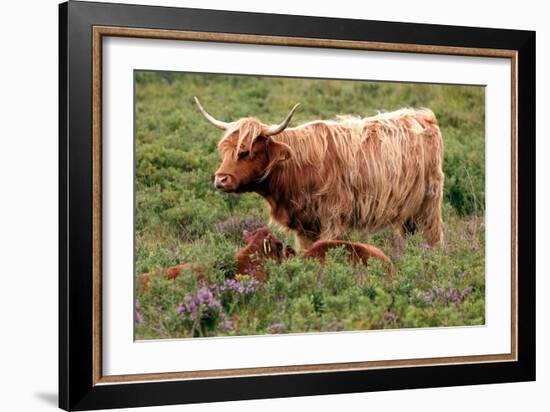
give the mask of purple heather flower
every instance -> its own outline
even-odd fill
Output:
[[[460,292],[460,298],[461,300],[465,300],[472,292],[474,287],[470,286],[464,289]]]
[[[271,333],[274,334],[278,333],[282,333],[285,329],[286,328],[285,324],[281,322],[277,322],[270,325],[268,329],[270,334]]]
[[[226,332],[231,331],[233,328],[233,324],[232,320],[228,319],[226,315],[224,313],[223,318],[219,326],[220,330]]]
[[[428,304],[432,304],[433,303],[434,295],[431,291],[427,291],[429,292],[424,292],[423,297],[424,301]]]
[[[177,312],[178,316],[179,315],[183,314],[187,312],[187,308],[184,304],[180,304],[177,308],[176,312]]]
[[[460,299],[456,288],[450,288],[450,289],[446,291],[444,295],[445,299],[449,302],[455,302],[455,303],[460,301]]]
[[[233,329],[233,322],[229,319],[224,311],[220,298],[220,293],[221,287],[215,284],[209,285],[203,283],[200,289],[185,296],[183,303],[179,304],[176,309],[177,314],[184,317],[187,327],[191,327],[193,336],[207,336],[215,330],[226,332]]]
[[[197,320],[202,310],[202,316],[208,319],[211,315],[210,310],[217,310],[221,309],[221,304],[219,300],[215,298],[212,292],[209,288],[204,287],[194,294],[189,294],[185,296],[184,303],[179,305],[176,312],[181,315],[190,315]]]
[[[431,304],[437,302],[447,305],[451,303],[455,303],[457,304],[461,303],[471,294],[473,290],[472,286],[466,288],[461,291],[454,287],[450,287],[446,289],[442,287],[439,287],[434,285],[430,291],[424,292],[422,297],[426,303]]]
[[[246,295],[254,293],[259,285],[259,281],[253,278],[246,281],[240,281],[233,279],[228,279],[221,285],[220,290],[222,292],[230,292],[242,295]]]
[[[200,302],[205,302],[210,301],[213,297],[212,293],[209,289],[205,288],[203,288],[199,290],[197,294],[197,297]]]

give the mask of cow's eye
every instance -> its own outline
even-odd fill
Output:
[[[249,157],[250,152],[247,150],[248,151],[243,151],[239,153],[238,157],[240,158],[238,159],[245,159]]]

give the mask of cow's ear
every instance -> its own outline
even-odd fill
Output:
[[[250,232],[247,230],[243,230],[243,239],[246,243],[251,235],[251,232]]]
[[[285,258],[289,258],[293,256],[296,256],[296,252],[292,246],[288,245],[285,248]]]
[[[286,144],[281,142],[277,142],[271,139],[268,139],[268,154],[271,161],[275,162],[288,160],[292,155],[292,149]]]

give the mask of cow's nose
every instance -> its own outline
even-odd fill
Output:
[[[215,174],[214,184],[216,188],[225,188],[229,181],[229,175],[223,174],[217,174],[216,176]]]

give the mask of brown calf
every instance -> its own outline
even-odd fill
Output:
[[[246,246],[236,253],[237,273],[250,276],[261,282],[266,280],[264,265],[266,259],[270,258],[279,263],[292,256],[296,256],[296,251],[289,245],[283,248],[283,243],[267,228],[261,228],[252,232],[244,231],[242,236]],[[304,254],[304,258],[315,259],[324,264],[327,252],[331,249],[338,247],[342,247],[350,253],[350,258],[353,264],[361,263],[366,266],[370,258],[381,260],[385,264],[389,274],[393,274],[393,267],[389,258],[379,249],[373,245],[337,240],[332,241],[316,241]],[[199,280],[204,279],[204,266],[197,262],[181,264],[161,270],[167,279],[175,280],[182,272],[188,270],[196,273]],[[142,277],[143,292],[147,290],[152,273],[144,273]]]
[[[283,254],[283,245],[281,241],[277,239],[269,229],[262,228],[250,233],[246,231],[242,234],[247,246],[237,253],[237,272],[243,274],[250,275],[263,282],[266,278],[265,270],[263,266],[265,259],[271,258],[280,263],[282,260],[296,255],[295,250],[289,245],[285,246]],[[329,250],[338,247],[342,247],[350,253],[350,258],[353,264],[361,263],[366,266],[369,258],[373,258],[381,260],[385,265],[389,274],[393,274],[393,267],[389,258],[379,249],[373,245],[336,240],[334,241],[317,241],[303,254],[305,258],[315,259],[324,265],[326,254]]]
[[[262,282],[267,278],[263,267],[263,263],[267,258],[271,258],[280,263],[285,257],[283,253],[283,243],[275,237],[269,229],[265,228],[261,228],[252,232],[244,231],[243,236],[246,246],[236,254],[237,264],[237,273],[253,277]]]
[[[169,279],[174,281],[181,273],[187,270],[197,274],[198,279],[200,280],[204,278],[204,267],[198,263],[184,263],[171,267],[160,270],[160,273],[164,274],[165,278]],[[153,272],[151,273],[146,273],[142,274],[141,281],[141,287],[142,291],[147,291],[152,276],[157,273]]]
[[[356,264],[360,262],[366,267],[370,258],[374,258],[382,261],[384,264],[389,274],[392,275],[394,270],[391,261],[381,250],[374,246],[369,244],[344,241],[337,240],[331,241],[318,241],[311,246],[304,254],[304,258],[310,258],[319,260],[323,265],[328,250],[338,247],[342,247],[350,254],[350,258],[353,264]]]

